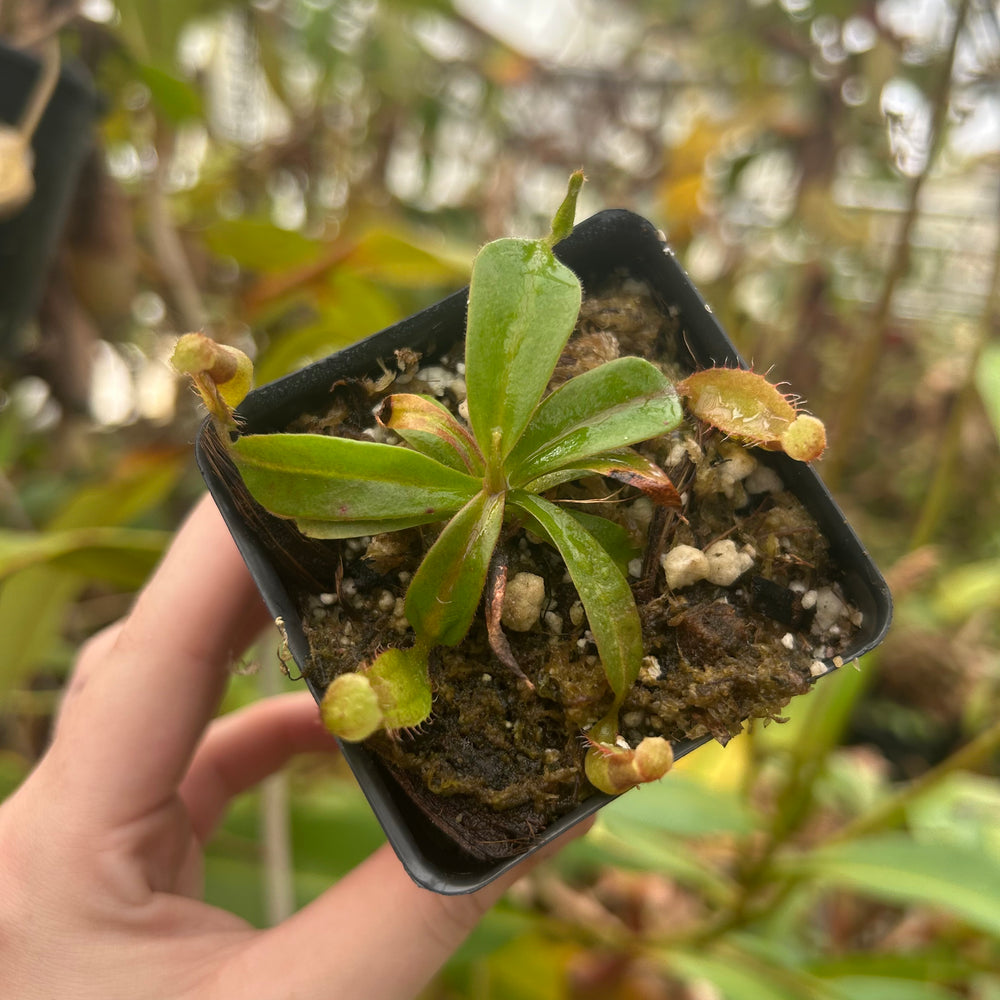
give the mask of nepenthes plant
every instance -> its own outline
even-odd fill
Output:
[[[392,732],[421,726],[434,710],[428,660],[434,647],[459,645],[482,605],[493,654],[529,687],[504,635],[500,616],[508,584],[501,537],[526,531],[557,549],[582,604],[612,698],[610,707],[586,729],[586,775],[592,785],[611,794],[662,776],[672,764],[671,743],[661,736],[646,736],[634,748],[620,738],[619,712],[644,660],[642,629],[632,588],[615,555],[625,544],[619,524],[560,503],[554,490],[570,482],[596,476],[637,490],[660,507],[679,509],[683,500],[664,470],[634,447],[678,428],[686,406],[693,415],[740,441],[785,452],[803,462],[818,457],[825,445],[824,427],[760,375],[739,369],[715,368],[696,372],[675,385],[656,364],[634,355],[604,362],[550,389],[554,371],[574,329],[581,304],[581,281],[553,254],[553,247],[571,231],[583,175],[577,172],[545,238],[507,238],[488,243],[476,256],[471,277],[465,344],[466,420],[432,397],[396,392],[378,403],[377,422],[398,444],[310,433],[242,434],[233,409],[249,388],[253,371],[246,356],[191,333],[180,340],[174,364],[192,377],[250,494],[269,512],[293,521],[302,533],[318,539],[348,539],[443,525],[405,590],[405,615],[414,636],[409,644],[389,645],[360,669],[339,675],[329,684],[321,708],[327,727],[344,740],[361,741],[381,728]]]

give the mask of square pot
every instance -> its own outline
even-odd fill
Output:
[[[695,366],[746,366],[654,226],[635,214],[609,209],[581,223],[556,248],[556,255],[578,275],[585,287],[598,287],[603,280],[622,272],[649,285],[656,300],[678,318]],[[496,862],[474,859],[447,837],[413,804],[380,760],[360,744],[343,744],[343,752],[404,867],[418,884],[439,893],[458,894],[479,889],[612,799],[598,792],[547,828],[525,853]],[[381,375],[377,359],[392,357],[394,351],[407,346],[432,359],[464,335],[467,288],[405,320],[304,369],[252,392],[238,409],[249,433],[278,432],[302,413],[321,409],[334,383],[346,377]],[[300,535],[285,523],[250,508],[233,484],[234,473],[221,469],[210,436],[203,427],[197,446],[197,458],[203,475],[272,614],[283,619],[291,652],[300,667],[309,662],[309,652],[299,613],[284,583],[291,564],[307,572],[316,555],[315,543],[302,544]],[[847,598],[863,614],[863,623],[842,655],[845,661],[859,657],[882,641],[891,617],[891,600],[886,583],[812,467],[773,452],[767,459],[818,524],[830,547],[832,561],[841,568],[840,583]],[[270,520],[269,529],[279,531],[276,541],[265,543],[253,525],[262,516]],[[708,736],[674,745],[678,759],[709,740]],[[307,680],[318,701],[324,693]]]

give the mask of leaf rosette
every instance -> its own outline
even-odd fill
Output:
[[[659,506],[680,507],[681,499],[664,471],[632,447],[675,430],[683,418],[679,392],[658,367],[639,357],[622,357],[577,375],[549,393],[547,389],[576,324],[582,296],[579,278],[557,259],[552,247],[571,231],[582,174],[577,173],[545,239],[507,238],[485,245],[475,259],[470,283],[465,348],[468,423],[433,398],[406,392],[387,396],[376,413],[379,423],[401,440],[399,445],[309,433],[225,434],[232,457],[251,495],[272,514],[291,519],[308,536],[331,539],[371,536],[434,523],[444,524],[408,584],[403,610],[416,638],[408,648],[388,648],[362,669],[330,684],[321,710],[328,727],[341,738],[361,741],[377,730],[417,727],[432,711],[428,656],[434,647],[460,644],[475,618],[489,578],[488,633],[498,659],[522,675],[498,624],[506,573],[495,571],[502,531],[526,529],[558,551],[581,602],[613,698],[611,708],[588,730],[587,775],[594,785],[613,794],[663,775],[670,765],[669,747],[652,744],[630,749],[618,736],[618,712],[640,671],[644,642],[638,610],[621,563],[624,530],[610,520],[569,510],[558,501],[558,486],[587,477],[602,476],[638,489]],[[785,398],[757,385],[758,376],[720,368],[721,375],[682,383],[682,392],[704,411],[753,406],[772,408],[756,438],[778,442],[797,415]],[[181,359],[213,414],[232,431],[231,408],[248,385],[243,367],[234,368],[229,348],[212,354],[201,342],[187,341]]]

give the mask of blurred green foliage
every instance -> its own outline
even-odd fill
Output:
[[[803,394],[828,426],[833,446],[819,468],[893,582],[898,620],[882,649],[789,707],[789,721],[695,753],[661,784],[633,792],[604,811],[593,833],[518,886],[428,989],[430,998],[761,998],[995,999],[1000,996],[1000,869],[997,695],[1000,574],[1000,141],[996,127],[1000,32],[992,0],[848,3],[843,0],[564,0],[524,4],[397,0],[88,0],[77,7],[30,0],[0,8],[0,35],[26,48],[58,33],[64,57],[92,74],[104,102],[97,138],[35,319],[0,358],[0,795],[13,790],[43,749],[60,688],[81,641],[123,613],[167,537],[201,488],[189,452],[199,413],[165,368],[176,335],[200,327],[249,351],[269,379],[389,324],[463,284],[476,246],[499,235],[540,233],[570,171],[583,164],[589,179],[580,217],[607,206],[632,207],[658,223],[744,354]],[[381,840],[363,799],[336,763],[306,760],[290,770],[291,875],[297,905],[315,896]],[[258,795],[237,801],[207,860],[208,898],[263,924],[269,915]],[[261,696],[260,677],[234,676],[224,711]],[[273,639],[256,651],[264,672],[276,672]]]

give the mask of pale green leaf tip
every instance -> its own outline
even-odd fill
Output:
[[[585,180],[582,169],[574,172],[569,179],[567,193],[553,218],[550,234],[544,241],[550,248],[571,234],[574,226],[578,196]]]

